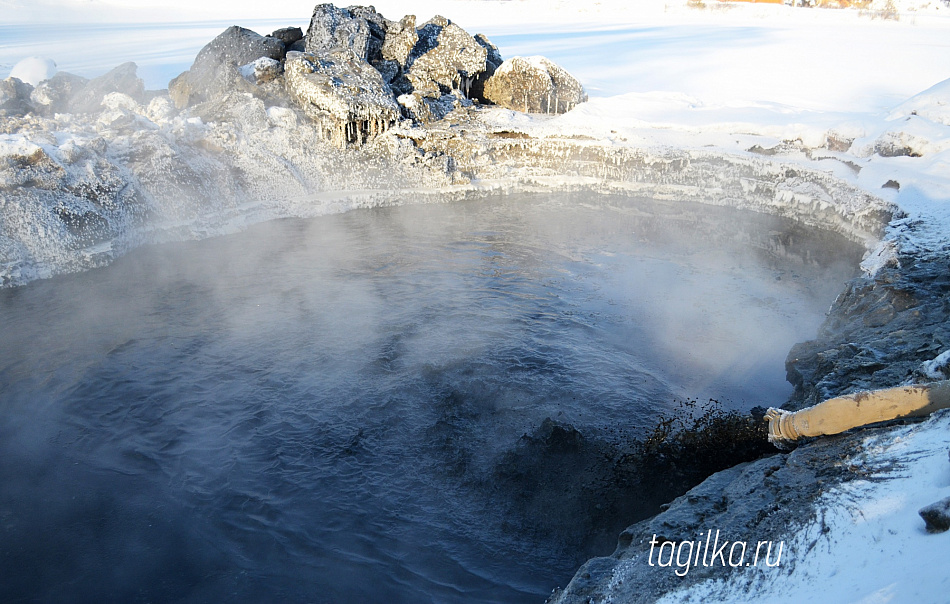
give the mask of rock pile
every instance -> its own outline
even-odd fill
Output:
[[[168,95],[178,110],[189,109],[196,117],[209,118],[222,114],[238,94],[250,94],[270,106],[297,107],[323,131],[326,140],[340,147],[360,146],[404,118],[423,125],[443,118],[450,112],[480,104],[494,104],[524,112],[563,113],[587,99],[581,84],[563,69],[543,57],[503,59],[497,48],[483,34],[473,36],[445,17],[436,16],[417,28],[414,14],[392,22],[371,7],[322,4],[315,7],[306,34],[298,27],[283,27],[266,36],[238,26],[229,27],[201,49],[190,68],[169,82]],[[117,91],[141,103],[150,101],[133,63],[127,63],[92,81],[63,71],[33,86],[13,77],[0,83],[0,116],[21,116],[33,112],[47,117],[60,113],[94,113],[101,110],[104,97]]]
[[[360,145],[404,118],[421,124],[440,119],[455,109],[471,107],[474,102],[494,104],[521,111],[563,113],[587,98],[580,84],[564,70],[542,56],[504,62],[497,48],[483,35],[473,36],[446,18],[437,16],[417,28],[414,14],[397,21],[388,20],[371,7],[355,6],[340,8],[328,3],[315,6],[306,35],[298,28],[282,28],[265,37],[234,25],[201,50],[191,68],[170,82],[169,93],[179,109],[221,99],[234,92],[246,92],[276,104],[295,104],[321,127],[327,139],[340,146]]]

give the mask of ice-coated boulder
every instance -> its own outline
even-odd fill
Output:
[[[359,145],[389,128],[400,115],[400,111],[391,91],[378,71],[349,48],[338,47],[321,54],[288,52],[284,67],[285,83],[292,99],[312,119],[320,125],[325,138],[342,147],[351,144]]]
[[[102,102],[106,95],[117,92],[127,95],[139,102],[143,102],[145,98],[145,91],[144,82],[137,75],[137,65],[133,62],[127,62],[120,65],[103,75],[89,81],[72,96],[68,102],[66,110],[73,113],[92,113],[100,111]]]
[[[304,35],[300,27],[286,27],[274,31],[268,37],[274,38],[280,40],[287,47],[289,47],[296,42],[302,39]]]
[[[306,52],[318,55],[329,51],[336,47],[344,47],[350,49],[361,59],[371,62],[376,62],[382,58],[381,52],[388,22],[371,7],[356,6],[348,8],[339,8],[331,4],[320,4],[315,7],[307,33]]]
[[[246,80],[256,85],[260,85],[274,80],[282,74],[282,66],[279,61],[266,57],[261,57],[256,60],[240,67],[239,72]]]
[[[15,116],[24,115],[32,110],[30,99],[33,88],[30,84],[23,82],[15,77],[10,77],[0,82],[0,117]]]
[[[52,115],[56,113],[69,113],[70,100],[89,83],[89,79],[67,72],[59,71],[51,78],[40,83],[31,94],[31,99],[36,110],[43,115]]]
[[[229,92],[239,91],[254,92],[242,77],[238,68],[263,57],[282,61],[286,52],[285,44],[279,38],[262,36],[250,30],[237,26],[231,26],[215,38],[199,52],[191,68],[174,79],[169,84],[169,93],[178,108],[183,108],[201,102],[221,97]]]
[[[397,100],[403,110],[403,114],[417,123],[425,124],[442,119],[451,112],[462,107],[469,107],[473,104],[467,99],[451,94],[446,94],[439,97],[426,96],[419,92],[400,95]]]
[[[416,29],[416,15],[407,15],[397,22],[389,22],[381,50],[382,60],[395,62],[401,69],[405,66],[413,49],[416,45],[419,39]]]
[[[514,57],[505,61],[484,84],[484,99],[495,104],[518,111],[545,113],[565,113],[588,98],[581,84],[565,70],[543,56]]]
[[[410,55],[410,64],[406,76],[412,91],[416,91],[435,99],[455,90],[468,98],[473,80],[486,69],[487,51],[476,39],[460,27],[443,17],[437,15],[417,30],[419,38]],[[408,89],[399,92],[410,92]]]

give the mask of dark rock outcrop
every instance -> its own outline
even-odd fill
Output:
[[[587,101],[587,96],[581,84],[566,71],[546,58],[538,57],[514,57],[504,62],[484,84],[484,98],[488,101],[507,108],[525,112],[556,113],[567,112],[578,104]]]
[[[787,379],[796,388],[788,409],[799,409],[843,393],[896,386],[917,377],[922,364],[950,347],[950,324],[946,321],[950,308],[950,274],[946,271],[949,250],[940,261],[923,262],[913,253],[902,252],[896,257],[900,265],[880,269],[874,277],[861,277],[851,281],[835,301],[816,339],[798,344],[791,350],[786,361]]]
[[[242,78],[238,68],[263,57],[281,61],[287,52],[284,43],[276,38],[262,36],[250,30],[233,25],[219,35],[199,52],[191,68],[174,79],[169,84],[169,93],[178,108],[183,108],[201,102],[223,97],[230,92],[239,91],[254,92],[254,88]]]
[[[269,37],[280,40],[286,47],[290,47],[293,44],[303,39],[304,35],[302,31],[299,27],[286,27],[273,31]]]

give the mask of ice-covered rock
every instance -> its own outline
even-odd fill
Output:
[[[36,110],[43,115],[52,115],[56,113],[64,113],[70,111],[70,100],[89,83],[89,79],[60,70],[51,78],[40,83],[31,94],[31,99]]]
[[[396,99],[403,109],[403,113],[418,124],[426,124],[443,119],[446,115],[459,108],[472,106],[472,102],[465,98],[451,94],[446,94],[436,98],[417,92],[401,95]]]
[[[337,46],[350,49],[361,59],[371,62],[379,61],[382,57],[381,51],[386,33],[386,20],[371,7],[361,7],[339,8],[332,4],[320,4],[314,8],[307,34],[306,51],[318,55],[328,52]]]
[[[410,62],[406,78],[412,90],[433,98],[438,98],[455,90],[468,98],[473,80],[486,69],[487,50],[463,29],[444,17],[436,16],[417,30],[419,38],[410,55]]]
[[[24,115],[33,109],[30,102],[33,87],[29,84],[24,82],[15,77],[10,77],[0,82],[0,117]]]
[[[169,82],[169,93],[178,108],[183,108],[201,102],[219,98],[230,92],[237,91],[255,92],[252,86],[241,75],[238,68],[263,57],[282,61],[286,52],[285,44],[277,38],[262,36],[248,29],[236,26],[231,26],[200,50],[190,69]]]
[[[287,88],[292,98],[322,129],[326,138],[341,147],[350,144],[360,144],[386,130],[400,117],[399,108],[389,88],[378,71],[347,47],[338,47],[320,55],[292,52],[288,54],[285,64],[285,79]]]
[[[261,57],[256,60],[240,67],[238,72],[248,81],[256,85],[260,85],[274,80],[282,74],[282,66],[279,61],[266,57]]]
[[[484,84],[484,99],[500,106],[524,112],[547,113],[565,113],[588,98],[581,84],[565,70],[543,56],[514,57],[505,61]]]
[[[416,29],[416,15],[406,15],[398,22],[389,22],[381,50],[382,60],[396,62],[400,69],[405,66],[413,49],[417,43],[419,38]]]
[[[936,380],[941,380],[950,379],[950,349],[942,353],[933,359],[922,363],[920,368],[920,372],[925,378]]]
[[[68,110],[73,113],[94,113],[100,110],[103,99],[110,93],[117,92],[127,95],[140,102],[144,101],[145,93],[144,82],[137,75],[137,65],[133,62],[127,62],[122,64],[103,75],[91,80],[74,94],[68,102]]]
[[[39,57],[28,57],[18,62],[11,70],[9,77],[14,77],[35,87],[41,82],[51,78],[57,71],[55,62],[49,58]]]

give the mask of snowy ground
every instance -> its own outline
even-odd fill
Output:
[[[923,424],[903,427],[867,438],[860,452],[841,463],[860,467],[868,473],[868,479],[851,482],[832,490],[820,498],[818,519],[787,542],[786,561],[792,568],[755,569],[750,587],[747,576],[735,575],[728,581],[710,581],[688,590],[671,593],[661,600],[662,604],[731,601],[736,593],[742,593],[740,600],[772,604],[798,602],[859,602],[865,604],[882,604],[890,602],[945,602],[950,591],[950,574],[946,573],[944,564],[950,551],[950,534],[934,535],[927,533],[916,510],[942,499],[950,493],[950,466],[947,455],[950,412],[942,411]]]
[[[898,1],[900,20],[884,20],[872,11],[795,9],[776,5],[724,5],[708,0],[706,9],[691,9],[679,0],[577,2],[534,0],[375,0],[376,9],[391,19],[413,12],[422,21],[439,12],[468,30],[488,34],[504,55],[543,54],[563,65],[587,86],[592,101],[561,117],[516,115],[498,110],[491,118],[542,136],[566,131],[590,135],[611,145],[712,148],[745,155],[754,144],[765,150],[783,144],[781,160],[817,166],[901,206],[910,217],[892,227],[890,235],[926,251],[950,246],[950,82],[950,34],[950,8],[942,1]],[[905,466],[887,481],[864,484],[838,496],[863,503],[837,508],[834,498],[827,501],[831,531],[825,549],[797,560],[793,576],[776,581],[775,601],[827,600],[832,586],[836,602],[945,601],[948,585],[943,563],[950,554],[950,534],[925,535],[916,508],[950,494],[946,415],[940,422],[899,430],[875,447],[882,459],[902,453]],[[0,0],[0,78],[25,56],[38,55],[54,59],[60,68],[91,77],[129,59],[137,62],[149,88],[161,88],[189,64],[199,48],[230,23],[237,23],[264,33],[285,25],[307,26],[314,1],[289,0],[274,7],[248,0],[207,2],[142,0]],[[849,151],[816,150],[830,134],[855,140]],[[881,141],[907,145],[921,157],[880,155]],[[901,188],[881,188],[891,180]]]

